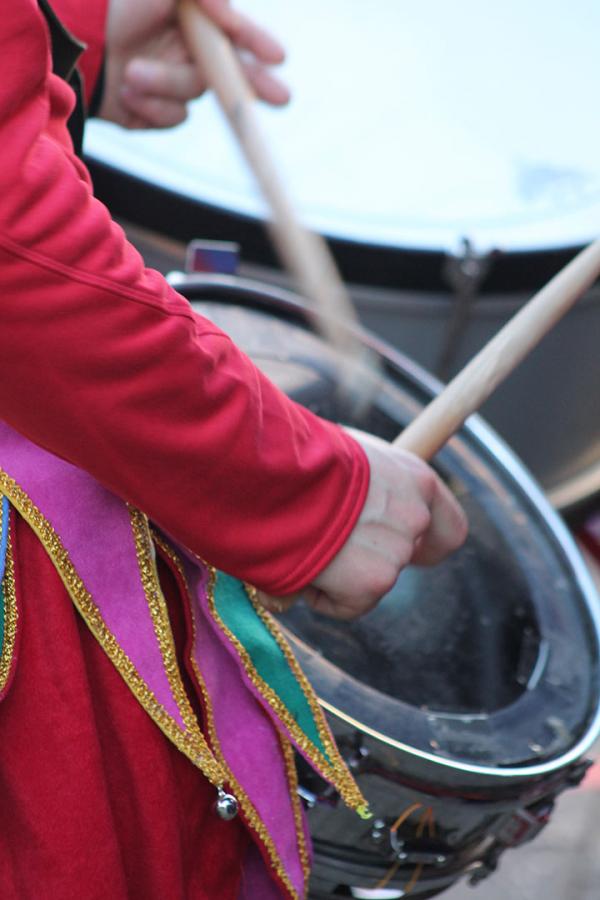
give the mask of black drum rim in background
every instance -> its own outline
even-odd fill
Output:
[[[407,770],[426,780],[435,772],[435,778],[455,786],[506,785],[549,777],[580,759],[600,732],[600,711],[598,707],[598,636],[600,627],[595,590],[589,574],[562,520],[550,506],[537,485],[507,446],[478,416],[473,416],[452,443],[455,448],[462,441],[468,443],[466,453],[477,455],[498,467],[506,481],[520,492],[520,503],[538,516],[537,526],[547,530],[547,539],[556,542],[562,566],[574,579],[580,598],[580,612],[589,630],[592,692],[596,692],[594,709],[590,708],[587,719],[567,749],[536,761],[534,752],[520,764],[514,761],[500,765],[485,765],[474,760],[446,758],[380,731],[361,717],[355,718],[322,693],[323,682],[328,680],[322,658],[291,633],[291,640],[302,666],[322,697],[322,703],[333,721],[342,727],[359,728],[365,735],[387,745],[402,754],[403,764]],[[283,321],[293,322],[310,331],[301,300],[287,291],[268,287],[260,283],[219,276],[191,276],[174,280],[174,285],[194,302],[201,299],[273,312]],[[396,368],[413,381],[413,387],[427,400],[440,386],[416,364],[371,335],[364,334],[364,339],[385,357],[388,372]],[[373,704],[371,688],[362,686],[345,673],[343,689],[354,693],[354,703],[361,693],[365,694],[364,709]],[[518,701],[485,718],[508,716],[507,725]],[[539,687],[535,686],[521,695],[531,701]],[[437,726],[443,720],[451,720],[453,713],[440,716],[434,712]],[[384,698],[378,693],[379,704],[385,706]],[[394,710],[398,715],[398,701],[393,701]],[[470,715],[462,711],[458,717],[464,719]],[[332,675],[333,682],[339,682],[337,675]],[[540,605],[535,611],[540,614]]]
[[[244,261],[276,270],[279,266],[263,218],[234,208],[220,207],[150,181],[118,168],[102,160],[91,150],[85,157],[94,185],[95,194],[108,206],[115,217],[125,219],[142,228],[152,228],[161,234],[185,243],[200,237],[213,240],[234,240],[242,246]],[[436,292],[449,290],[445,269],[448,259],[448,249],[389,245],[348,239],[334,234],[324,234],[346,282],[366,287],[388,288],[394,284],[398,289]],[[481,297],[485,297],[499,292],[534,291],[560,271],[585,244],[566,244],[560,247],[497,250],[480,286]]]

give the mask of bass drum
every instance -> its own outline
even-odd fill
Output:
[[[240,5],[279,35],[289,54],[283,76],[292,85],[293,100],[287,109],[258,111],[304,222],[328,238],[365,325],[444,380],[460,369],[519,307],[584,244],[597,236],[600,217],[600,119],[588,112],[597,106],[597,38],[600,28],[600,5],[584,0],[550,4],[544,0],[506,0],[493,8],[476,0],[422,0],[414,5],[391,0],[308,0],[288,4],[275,0],[240,0]],[[116,214],[179,239],[205,238],[239,241],[246,262],[262,266],[261,280],[279,279],[264,230],[264,207],[212,97],[195,104],[188,123],[156,134],[127,132],[105,123],[92,123],[85,140],[98,192]],[[483,414],[526,463],[559,509],[574,513],[600,496],[600,290],[589,293],[482,409]]]
[[[420,898],[433,897],[465,875],[476,881],[494,869],[501,851],[533,837],[547,821],[558,793],[580,781],[587,765],[582,758],[599,732],[599,631],[596,595],[586,570],[564,526],[515,457],[482,421],[474,417],[435,459],[436,468],[462,502],[470,520],[470,535],[463,549],[433,569],[408,569],[376,609],[356,622],[339,622],[315,613],[300,602],[280,618],[302,666],[316,690],[339,745],[371,805],[375,817],[365,822],[343,808],[325,786],[301,768],[301,792],[307,803],[314,846],[312,897],[402,897],[404,892]],[[349,419],[336,398],[333,352],[308,327],[302,302],[289,294],[230,277],[175,278],[175,286],[188,296],[195,308],[225,330],[285,392],[323,416],[348,422],[391,440],[438,391],[438,385],[415,364],[367,334],[362,338],[379,353],[386,377],[370,408],[359,421]]]

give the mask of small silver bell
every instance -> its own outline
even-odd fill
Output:
[[[216,804],[216,812],[221,819],[228,821],[236,817],[238,813],[238,802],[234,796],[226,792],[222,788],[218,788],[218,798]]]

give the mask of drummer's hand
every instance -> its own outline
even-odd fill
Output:
[[[99,115],[128,128],[169,127],[180,123],[186,118],[188,101],[200,95],[207,87],[206,81],[188,55],[177,21],[177,0],[110,0],[106,40],[106,64],[104,93]],[[243,66],[257,96],[272,105],[285,104],[289,98],[287,87],[267,70],[269,66],[281,63],[284,58],[284,50],[273,37],[244,15],[232,9],[228,0],[197,0],[199,6],[229,37],[237,49],[244,52]]]
[[[368,457],[371,471],[370,484],[365,504],[355,527],[346,543],[330,563],[300,595],[317,611],[339,619],[352,619],[369,611],[394,584],[401,570],[409,564],[430,565],[439,562],[463,543],[467,534],[467,522],[464,512],[449,490],[429,466],[413,455],[393,447],[385,441],[362,432],[351,430],[352,436],[360,442]],[[276,612],[286,610],[295,598],[272,598],[261,594],[265,607]]]

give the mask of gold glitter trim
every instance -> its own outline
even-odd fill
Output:
[[[236,649],[249,678],[289,732],[298,746],[325,778],[332,783],[348,807],[359,812],[368,810],[368,803],[354,780],[340,754],[328,727],[314,691],[300,667],[274,618],[259,603],[256,590],[249,585],[245,585],[246,592],[255,610],[276,641],[301,688],[313,714],[321,741],[329,757],[329,761],[300,728],[288,709],[276,693],[259,675],[248,653],[237,637],[231,632],[219,616],[214,599],[214,590],[208,593],[209,607],[214,619]]]
[[[10,674],[16,639],[18,616],[15,585],[14,568],[14,562],[10,532],[8,536],[5,564],[5,569],[2,586],[5,603],[4,618],[4,638],[0,663],[0,692],[4,690]],[[0,505],[0,532],[2,527],[2,510]]]
[[[345,803],[363,819],[370,819],[371,815],[368,803],[350,772],[338,749],[325,717],[319,699],[299,664],[277,621],[259,601],[256,589],[249,585],[245,585],[250,600],[255,610],[277,643],[301,688],[313,714],[319,736],[331,760],[330,769],[335,778],[334,785]],[[315,753],[319,752],[315,747]]]
[[[302,900],[294,888],[274,844],[268,829],[241,785],[230,768],[225,758],[218,738],[212,710],[212,703],[201,671],[192,653],[190,653],[189,660],[193,669],[197,683],[202,695],[206,722],[206,728],[213,753],[226,773],[226,785],[235,796],[240,806],[244,819],[256,834],[268,853],[273,869],[289,893],[291,900]],[[196,638],[196,616],[189,587],[181,561],[173,549],[156,530],[152,528],[152,535],[157,545],[169,558],[177,570],[186,591],[192,626],[193,646]],[[209,576],[207,586],[207,592],[210,598],[214,593],[215,570],[207,566]],[[304,869],[304,858],[302,864]]]
[[[310,875],[310,864],[304,828],[304,823],[301,802],[298,790],[298,776],[293,746],[287,737],[279,732],[279,737],[284,758],[290,790],[290,795],[292,803],[298,841],[298,849],[304,876],[305,893],[308,889],[308,883]]]
[[[226,778],[225,772],[213,755],[201,731],[198,721],[185,691],[178,664],[174,640],[165,599],[160,584],[152,547],[152,537],[147,517],[136,509],[128,505],[140,576],[170,687],[186,729],[190,748],[196,755],[195,761],[209,781],[218,788],[222,787]]]
[[[68,593],[87,625],[138,701],[166,736],[196,767],[201,768],[197,746],[190,734],[183,731],[158,700],[109,630],[91,596],[75,569],[68,553],[54,529],[19,485],[0,467],[0,490],[28,523],[41,541],[63,582]]]

